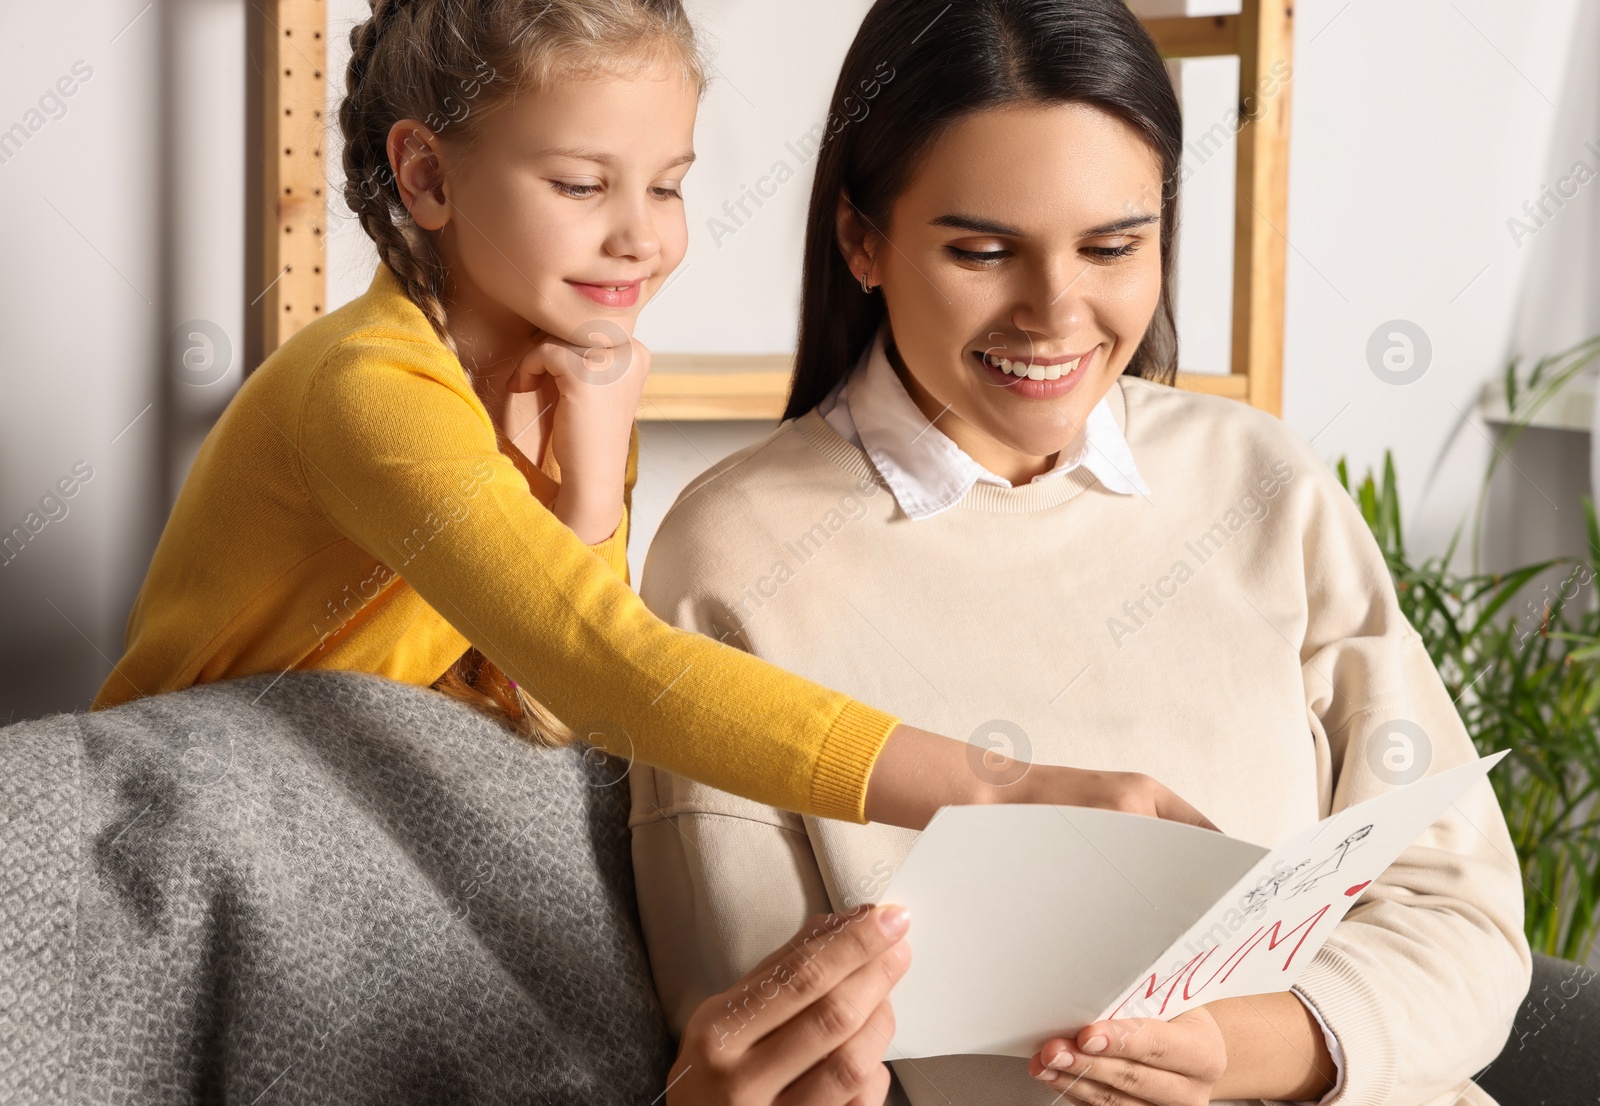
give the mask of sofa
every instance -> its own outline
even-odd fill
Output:
[[[257,675],[144,698],[102,712],[61,714],[0,728],[0,1103],[300,1102],[649,1103],[660,1100],[675,1049],[650,981],[631,880],[626,763],[580,743],[558,751],[532,746],[485,715],[436,692],[358,672],[315,671]],[[1600,1101],[1600,990],[1578,966],[1540,957],[1529,998],[1501,1056],[1480,1078],[1504,1106],[1539,1106]]]

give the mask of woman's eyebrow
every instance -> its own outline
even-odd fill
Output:
[[[975,217],[961,214],[946,214],[931,220],[930,225],[967,230],[976,233],[1018,237],[1024,233],[1016,228]],[[1160,215],[1147,213],[1128,217],[1085,230],[1080,236],[1088,237],[1112,234],[1159,221]]]
[[[1159,222],[1160,216],[1152,212],[1128,217],[1090,229],[1082,233],[1086,237],[1112,234],[1150,224]]]
[[[930,225],[947,227],[972,231],[976,233],[991,234],[1016,237],[1022,235],[1021,231],[1011,227],[970,216],[959,214],[946,214],[938,217],[930,221]]]

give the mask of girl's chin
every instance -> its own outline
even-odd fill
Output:
[[[543,311],[527,319],[535,328],[575,345],[588,346],[612,346],[627,343],[631,338],[636,324],[637,312],[609,311],[596,306],[593,313],[576,312],[564,314],[559,318]]]

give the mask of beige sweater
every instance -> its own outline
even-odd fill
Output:
[[[1404,719],[1426,733],[1430,773],[1477,756],[1420,639],[1399,610],[1383,559],[1357,510],[1323,461],[1282,422],[1239,403],[1124,378],[1108,395],[1151,496],[1111,494],[1081,467],[1057,480],[1013,488],[979,484],[943,515],[914,522],[902,515],[865,455],[812,411],[717,465],[688,487],[664,521],[649,552],[640,591],[654,612],[901,715],[909,724],[983,741],[1001,719],[1026,735],[1016,753],[1036,762],[1150,773],[1193,803],[1229,834],[1266,846],[1336,810],[1388,789],[1382,755],[1389,723]],[[1344,1087],[1328,1106],[1438,1106],[1492,1101],[1468,1079],[1500,1052],[1531,975],[1519,871],[1502,813],[1486,780],[1467,794],[1363,894],[1295,985],[1329,1025],[1345,1055]],[[798,816],[637,764],[631,773],[633,844],[640,910],[659,992],[676,1033],[705,996],[724,989],[791,936],[808,914],[875,901],[917,834],[913,830]],[[892,1063],[906,1099],[913,1104],[1049,1103],[1057,1098],[1014,1057],[955,1056]]]

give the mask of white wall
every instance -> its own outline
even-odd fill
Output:
[[[243,116],[242,5],[175,0],[157,6],[131,0],[77,0],[71,5],[6,4],[0,11],[0,128],[23,127],[0,161],[0,254],[0,372],[8,399],[0,409],[0,527],[7,531],[29,517],[53,517],[0,571],[0,722],[86,704],[119,653],[128,610],[168,508],[169,472],[180,478],[204,429],[238,380],[238,370],[205,394],[182,394],[169,366],[168,334],[182,320],[211,318],[237,337],[242,311]],[[60,503],[40,500],[80,463],[90,478]],[[44,94],[75,72],[88,73],[58,105]]]
[[[1517,10],[1492,1],[1398,5],[1314,0],[1297,6],[1291,160],[1284,418],[1331,460],[1345,455],[1354,474],[1381,467],[1385,448],[1394,449],[1408,522],[1419,550],[1441,550],[1473,501],[1490,446],[1463,418],[1515,348],[1537,356],[1594,333],[1521,312],[1535,248],[1518,248],[1504,223],[1570,164],[1574,151],[1549,148],[1572,57],[1588,46],[1589,63],[1570,78],[1579,87],[1600,61],[1592,12],[1582,26],[1577,0],[1542,0]],[[713,47],[717,74],[696,126],[699,160],[685,182],[691,249],[674,283],[641,317],[641,339],[659,351],[774,352],[792,349],[810,165],[803,136],[824,118],[832,85],[866,0],[821,0],[785,6],[738,0],[690,0],[696,20]],[[1173,67],[1185,110],[1186,173],[1177,257],[1177,298],[1182,369],[1223,373],[1231,358],[1231,291],[1237,59],[1193,59]],[[1574,551],[1581,540],[1577,497],[1587,491],[1587,436],[1547,430],[1531,434],[1516,461],[1528,480],[1497,495],[1487,560],[1500,564]],[[684,482],[721,453],[762,436],[771,424],[646,426],[632,559],[637,575],[655,525]],[[1374,330],[1392,319],[1412,320],[1432,339],[1433,365],[1414,383],[1397,386],[1368,367],[1367,344]],[[349,271],[348,295],[364,289],[370,254],[358,236],[334,240],[333,272]],[[1135,0],[1144,15],[1238,11],[1225,0]],[[1542,244],[1600,256],[1600,238],[1593,226],[1542,233]],[[781,163],[798,175],[743,212],[728,209]],[[1586,292],[1558,279],[1549,294],[1571,298]],[[362,0],[335,0],[354,19]]]
[[[70,5],[8,5],[0,10],[0,128],[25,119],[44,91],[81,58],[94,73],[0,168],[6,266],[0,277],[0,364],[9,400],[0,410],[0,525],[18,524],[74,462],[89,461],[96,475],[0,575],[0,721],[86,704],[121,648],[126,615],[175,489],[208,418],[237,382],[240,365],[205,395],[172,382],[167,336],[181,321],[212,320],[240,346],[243,303],[257,293],[243,278],[244,3],[226,0],[76,0]],[[1410,520],[1424,546],[1440,547],[1472,497],[1488,447],[1475,428],[1457,425],[1510,354],[1519,325],[1529,354],[1561,344],[1519,308],[1534,248],[1516,248],[1505,222],[1577,155],[1550,147],[1557,108],[1569,86],[1584,87],[1571,58],[1587,42],[1589,69],[1600,62],[1578,25],[1579,0],[1304,1],[1297,5],[1284,417],[1327,458],[1345,454],[1358,472],[1394,447]],[[705,158],[688,179],[693,238],[686,270],[645,317],[641,333],[660,350],[779,350],[792,332],[804,181],[788,183],[773,206],[717,246],[705,220],[817,119],[864,0],[695,0],[694,10],[721,47],[698,138]],[[1205,198],[1231,195],[1231,154],[1209,157],[1189,182],[1179,292],[1186,369],[1226,365],[1226,215]],[[636,573],[658,516],[687,478],[764,428],[674,423],[647,427],[633,553]],[[1506,492],[1527,542],[1558,539],[1583,481],[1569,440],[1536,479]],[[1431,335],[1435,361],[1420,381],[1402,387],[1380,380],[1366,365],[1367,340],[1381,322],[1412,319]],[[365,288],[372,258],[350,218],[330,218],[330,306]],[[1217,62],[1185,67],[1187,130],[1204,130],[1222,117]],[[1594,257],[1596,227],[1556,219],[1539,237],[1552,243],[1586,235]],[[343,35],[330,28],[330,73],[340,73]],[[350,19],[360,0],[333,0],[334,22]]]
[[[1568,155],[1548,148],[1556,111],[1577,57],[1591,73],[1600,52],[1576,35],[1577,0],[1511,5],[1481,1],[1449,4],[1302,5],[1290,227],[1291,244],[1286,418],[1327,456],[1345,453],[1362,466],[1379,464],[1385,446],[1393,446],[1413,530],[1424,547],[1440,548],[1474,493],[1490,448],[1476,424],[1459,431],[1454,449],[1445,450],[1453,431],[1471,413],[1484,380],[1500,372],[1513,351],[1514,316],[1530,256],[1514,244],[1505,223],[1540,189],[1550,160]],[[1422,325],[1433,341],[1434,365],[1413,385],[1387,384],[1368,369],[1363,350],[1374,327],[1397,317]],[[1559,506],[1571,514],[1582,485],[1579,465],[1564,483],[1545,477],[1520,489],[1526,527],[1554,527]],[[1567,336],[1529,333],[1522,351],[1537,356],[1567,342]],[[1431,468],[1437,465],[1437,479],[1423,496]]]

